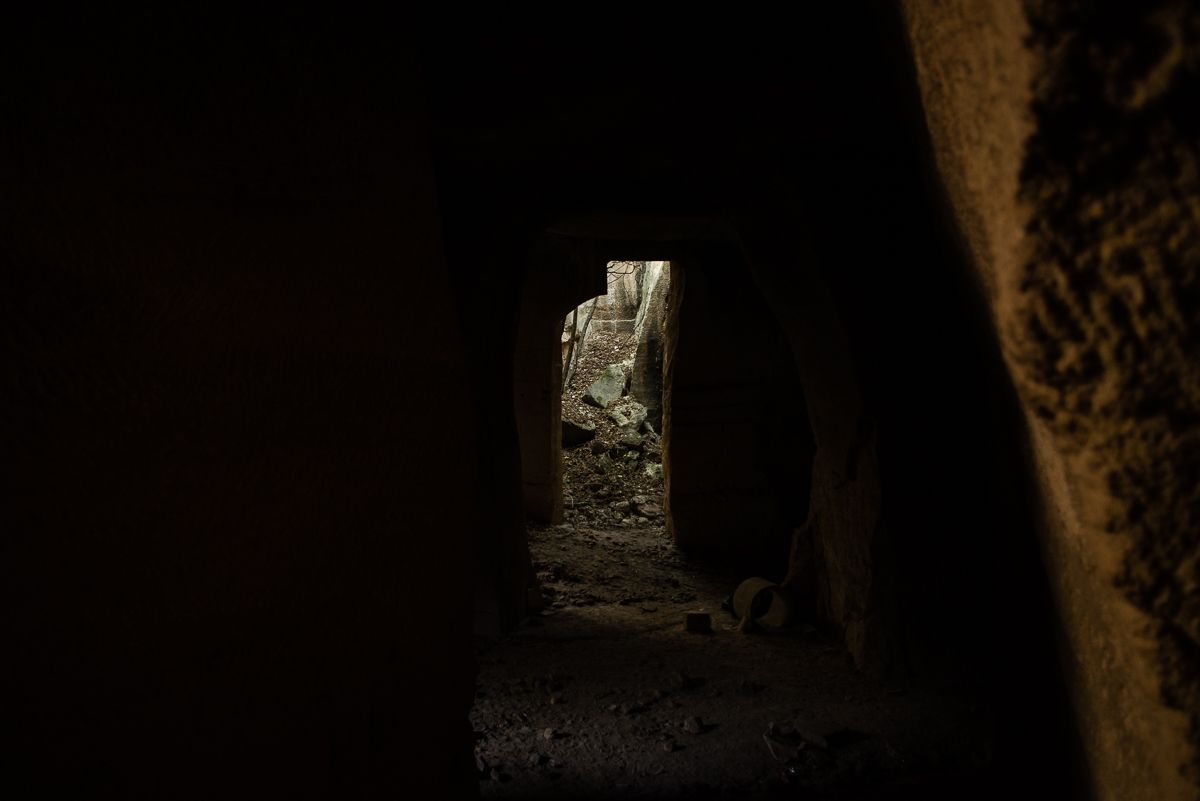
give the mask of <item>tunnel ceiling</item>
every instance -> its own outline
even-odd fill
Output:
[[[879,89],[889,71],[878,55],[887,48],[870,46],[873,26],[833,14],[818,27],[820,34],[801,42],[767,30],[702,37],[685,36],[676,31],[625,31],[609,40],[589,35],[585,41],[523,37],[460,41],[452,48],[429,42],[423,57],[443,199],[447,203],[472,202],[461,195],[502,194],[510,215],[601,212],[661,214],[721,214],[781,173],[816,168],[832,152],[853,150],[857,138],[876,135],[871,119],[887,112],[888,98]]]

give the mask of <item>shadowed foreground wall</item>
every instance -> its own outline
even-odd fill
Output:
[[[468,515],[459,490],[475,482],[462,350],[442,248],[416,71],[394,39],[377,48],[347,41],[336,67],[321,57],[336,34],[324,26],[282,26],[192,44],[193,27],[163,24],[112,36],[26,33],[22,83],[4,82],[5,151],[0,166],[0,313],[3,317],[3,554],[5,686],[3,787],[22,797],[220,798],[440,797],[452,785],[471,791],[469,593],[443,593],[443,570],[469,566]],[[436,593],[438,616],[421,610]]]
[[[782,579],[793,529],[802,523],[809,509],[806,489],[811,477],[812,443],[804,396],[788,344],[735,248],[715,246],[674,267],[678,279],[671,286],[668,334],[669,413],[664,428],[668,500],[667,531],[680,546],[698,551],[722,551],[751,570]]]
[[[521,280],[520,301],[514,358],[514,408],[520,441],[524,512],[530,518],[544,522],[562,523],[563,505],[561,418],[563,368],[562,333],[564,319],[577,305],[605,291],[606,267],[599,258],[587,259],[563,239],[547,237],[537,244],[530,255]]]
[[[1200,641],[1197,574],[1200,557],[1200,292],[1200,13],[1186,3],[1111,4],[1038,2],[1019,3],[905,2],[905,16],[939,174],[971,259],[986,292],[1030,431],[1029,459],[1040,497],[1040,534],[1065,636],[1063,656],[1098,798],[1108,799],[1193,799],[1200,781]]]

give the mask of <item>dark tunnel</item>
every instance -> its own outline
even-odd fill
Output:
[[[1200,785],[1199,615],[1200,421],[1200,14],[1187,3],[884,1],[804,10],[801,24],[751,15],[536,28],[421,19],[329,20],[292,11],[269,24],[181,14],[21,21],[5,56],[0,311],[3,315],[4,633],[8,667],[3,785],[27,797],[205,798],[1194,798]],[[606,293],[606,264],[639,259],[630,316],[595,326],[629,355],[617,401],[579,403],[597,373],[626,357],[588,352],[587,380],[569,382],[571,311]],[[749,576],[771,581],[787,623],[756,624],[734,590]],[[592,419],[596,446],[563,441],[568,417]],[[631,427],[609,413],[636,400],[649,407]],[[666,264],[656,296],[642,282],[649,264]]]

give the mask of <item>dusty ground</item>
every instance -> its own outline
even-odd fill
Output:
[[[843,648],[810,628],[742,634],[733,616],[720,608],[738,581],[690,563],[667,542],[659,525],[598,529],[565,525],[530,530],[534,557],[550,606],[507,638],[481,644],[479,683],[473,717],[484,798],[704,797],[847,797],[856,798],[929,797],[929,781],[942,782],[987,761],[968,708],[949,700],[876,682],[853,671]],[[684,612],[704,609],[712,614],[713,632],[699,635],[683,630]],[[775,757],[763,738],[773,722]]]

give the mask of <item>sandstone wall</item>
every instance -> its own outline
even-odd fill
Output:
[[[905,2],[904,14],[941,184],[990,307],[1024,409],[1041,510],[1040,535],[1064,633],[1063,655],[1098,797],[1108,799],[1194,798],[1198,765],[1197,590],[1200,453],[1196,423],[1200,406],[1200,373],[1196,359],[1200,314],[1196,290],[1200,260],[1199,142],[1196,124],[1199,15],[1184,3],[1131,4],[1039,3]]]
[[[340,41],[350,56],[334,64],[320,57],[340,34],[328,26],[222,27],[200,48],[202,21],[158,26],[141,17],[107,36],[58,24],[23,31],[17,55],[27,67],[3,94],[6,144],[0,157],[0,317],[4,318],[1,437],[7,500],[2,508],[5,663],[4,788],[14,797],[216,798],[443,797],[473,792],[467,711],[472,697],[469,594],[446,590],[472,569],[471,500],[462,494],[473,482],[464,350],[444,255],[417,70],[403,42]],[[437,615],[419,611],[436,597]]]
[[[565,311],[575,307],[580,299],[603,287],[604,271],[602,262],[584,258],[559,242],[542,241],[524,268],[518,308],[502,310],[499,315],[511,318],[516,313],[517,332],[514,352],[513,403],[520,443],[523,509],[530,518],[546,522],[561,523],[563,502],[561,441],[561,412],[563,365],[561,331]],[[586,347],[586,338],[581,337],[575,348]],[[578,325],[583,325],[586,316],[582,314]]]
[[[812,454],[811,434],[795,364],[783,334],[734,249],[716,248],[673,267],[668,303],[670,310],[666,347],[669,414],[664,425],[668,533],[684,548],[723,552],[782,580],[792,531],[807,515],[807,486]]]

